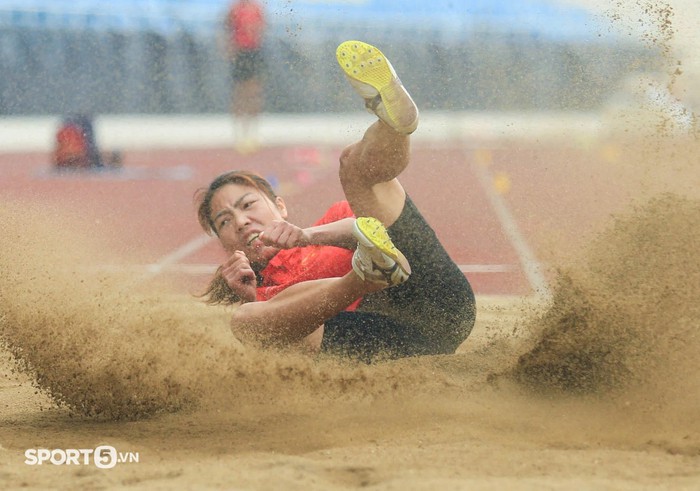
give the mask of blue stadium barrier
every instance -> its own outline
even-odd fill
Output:
[[[401,74],[418,103],[426,110],[587,110],[603,101],[629,67],[642,67],[655,63],[652,52],[596,35],[592,15],[580,9],[562,8],[544,0],[379,0],[322,2],[313,0],[266,0],[269,23],[264,45],[268,66],[265,81],[267,112],[311,112],[352,110],[356,105],[351,91],[337,91],[343,83],[333,56],[337,43],[355,37],[380,45],[398,67],[410,67]],[[231,91],[230,69],[215,38],[220,31],[228,0],[0,0],[0,114],[133,113],[227,113]]]
[[[524,33],[543,39],[592,42],[601,40],[597,18],[579,7],[563,7],[545,0],[473,0],[466,2],[450,0],[380,0],[323,2],[308,0],[265,0],[265,4],[271,24],[286,25],[297,23],[324,30],[343,25],[357,28],[365,25],[411,27],[424,31],[441,31],[447,39],[462,40],[474,30],[493,30],[505,32]],[[229,0],[110,0],[0,0],[0,26],[21,27],[131,31],[148,30],[166,34],[184,30],[200,35],[210,34],[218,29]]]

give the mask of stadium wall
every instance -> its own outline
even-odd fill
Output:
[[[230,70],[219,49],[216,36],[190,32],[118,31],[24,27],[1,27],[0,32],[0,115],[118,114],[220,113],[229,111]],[[523,34],[485,31],[474,32],[461,42],[445,42],[440,32],[419,32],[406,28],[354,33],[380,45],[401,70],[403,80],[422,107],[431,110],[527,111],[590,110],[599,106],[615,88],[621,78],[631,70],[657,63],[654,53],[632,46],[548,40]],[[352,34],[329,26],[310,35],[291,33],[281,26],[271,26],[265,45],[267,62],[266,113],[311,113],[347,111],[355,105],[350,92],[338,89],[342,80],[334,61],[335,46]]]

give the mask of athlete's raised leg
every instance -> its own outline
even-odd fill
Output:
[[[339,64],[352,86],[364,100],[366,108],[378,116],[379,120],[369,127],[360,141],[348,147],[342,152],[340,160],[340,179],[346,196],[356,216],[374,216],[388,227],[399,217],[405,201],[405,192],[396,178],[408,166],[410,147],[410,134],[417,128],[419,116],[417,107],[404,87],[386,56],[377,48],[361,41],[346,41],[339,46],[336,53]]]

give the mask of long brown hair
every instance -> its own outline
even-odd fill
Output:
[[[211,202],[216,192],[222,187],[228,184],[237,184],[252,187],[262,192],[273,202],[278,198],[270,183],[262,177],[250,171],[234,170],[223,174],[214,179],[208,187],[198,189],[195,193],[194,199],[198,209],[198,221],[205,232],[210,235],[218,235],[215,225],[211,217]],[[205,292],[198,296],[204,298],[205,302],[212,305],[221,304],[230,305],[241,302],[241,298],[231,290],[221,273],[222,267],[218,267]]]

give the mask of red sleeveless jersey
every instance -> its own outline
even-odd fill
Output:
[[[352,270],[351,260],[354,252],[347,249],[331,246],[308,246],[282,250],[277,253],[260,273],[263,279],[261,286],[257,288],[257,301],[268,300],[289,286],[300,282],[317,279],[343,276]],[[353,213],[348,203],[344,201],[333,204],[321,218],[313,225],[320,225],[337,221],[344,218],[353,217]],[[357,305],[353,304],[353,308]]]

